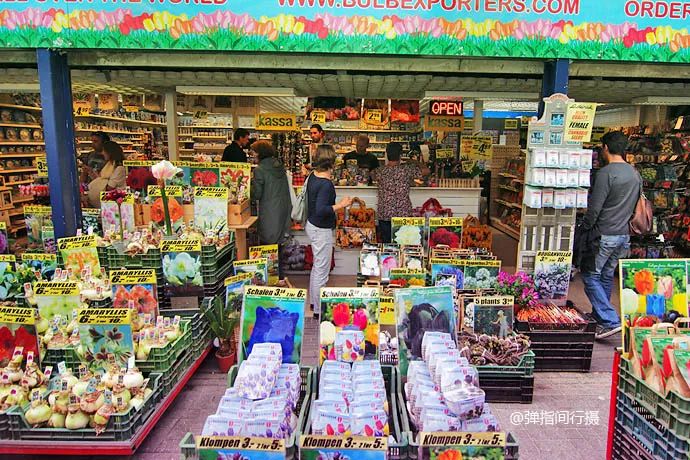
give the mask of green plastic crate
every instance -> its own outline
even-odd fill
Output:
[[[41,358],[41,367],[52,366],[55,373],[57,370],[58,363],[64,361],[67,368],[72,370],[76,374],[79,366],[82,362],[75,347],[69,347],[71,348],[50,349],[46,349],[44,354]]]
[[[124,268],[131,269],[135,269],[152,268],[157,270],[157,275],[162,276],[162,266],[161,253],[158,248],[149,249],[145,254],[129,255],[119,252],[117,248],[110,246],[108,249],[108,266],[111,270]]]
[[[289,460],[298,460],[298,455],[297,446],[299,438],[299,433],[303,432],[307,419],[312,395],[315,390],[316,381],[315,376],[315,372],[312,367],[300,366],[300,372],[301,376],[300,397],[297,403],[298,419],[297,427],[291,436],[285,440],[286,454],[285,458]],[[199,458],[193,433],[187,433],[181,441],[179,445],[181,450],[181,460],[195,460]],[[232,387],[238,371],[238,366],[233,366],[228,373],[228,387]]]
[[[169,394],[176,384],[180,381],[183,374],[186,373],[191,365],[193,358],[196,359],[193,355],[192,350],[190,349],[181,354],[169,369],[161,372],[162,377],[161,380],[161,388],[164,394]]]
[[[690,439],[690,398],[684,398],[675,392],[671,392],[665,397],[658,393],[646,383],[634,375],[631,361],[621,357],[619,369],[619,391],[626,395],[630,400],[639,402],[642,407],[648,411],[666,428],[679,437]]]
[[[30,441],[34,440],[39,441],[126,441],[132,439],[135,433],[153,413],[163,394],[160,386],[161,374],[150,374],[149,386],[153,391],[138,411],[131,408],[126,412],[111,415],[105,431],[97,436],[93,428],[74,430],[51,428],[34,428],[29,425],[24,416],[24,411],[29,408],[27,403],[23,408],[16,408],[9,413],[10,423],[10,431],[12,439]]]
[[[98,246],[97,248],[99,263],[101,267],[101,268],[105,268],[107,271],[109,267],[108,252],[108,250],[109,246]]]
[[[217,267],[204,267],[202,264],[202,275],[205,288],[206,287],[211,287],[216,285],[219,283],[223,283],[225,279],[233,273],[233,265],[234,259],[229,259],[223,266]]]
[[[482,376],[489,377],[497,375],[504,376],[510,375],[521,376],[531,376],[534,374],[535,358],[534,352],[530,350],[522,356],[520,360],[516,366],[501,366],[493,365],[475,366],[479,374],[480,380]]]
[[[219,249],[214,245],[203,245],[202,248],[201,257],[202,267],[205,267],[213,269],[217,269],[225,265],[230,260],[234,260],[235,250],[235,242],[231,241],[223,247]]]
[[[168,343],[165,347],[155,348],[151,348],[148,359],[144,361],[137,360],[136,365],[141,372],[162,372],[170,368],[177,359],[184,351],[188,349],[191,344],[191,325],[189,320],[180,320],[180,327],[182,334],[175,341]]]

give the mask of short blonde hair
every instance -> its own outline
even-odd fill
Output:
[[[322,144],[317,147],[315,157],[313,162],[313,166],[316,171],[323,172],[333,169],[334,165],[335,165],[336,155],[335,151],[332,145],[326,144]]]

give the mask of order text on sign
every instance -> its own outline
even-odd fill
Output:
[[[473,137],[463,137],[461,142],[462,156],[470,159],[483,160],[488,160],[492,158],[493,151],[492,150],[493,138],[486,136],[477,136]]]

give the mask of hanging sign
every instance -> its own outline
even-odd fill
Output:
[[[343,459],[351,458],[351,459],[384,460],[387,458],[388,441],[386,437],[371,437],[349,436],[343,437],[321,436],[309,435],[311,436],[302,436],[300,440],[300,458],[303,460],[320,460],[324,458]]]
[[[429,103],[429,113],[434,116],[438,116],[463,117],[463,101],[439,100],[434,100]]]
[[[326,122],[326,115],[327,115],[326,111],[319,109],[313,109],[310,114],[310,118],[313,123],[321,124],[325,124]]]
[[[607,128],[605,127],[594,127],[593,126],[591,135],[590,142],[600,142],[603,135],[607,132]]]
[[[48,170],[47,159],[45,156],[41,156],[36,158],[36,167],[38,171],[37,174],[38,177],[48,177]]]
[[[567,106],[565,125],[565,133],[564,135],[566,143],[575,143],[590,142],[592,131],[597,105],[596,103],[590,103],[570,102]]]
[[[119,103],[118,99],[117,94],[113,93],[98,93],[98,101],[97,105],[99,110],[106,111],[113,111],[118,109]]]
[[[464,117],[450,116],[438,116],[429,114],[424,117],[424,130],[427,131],[450,132],[462,132],[464,128],[464,124],[465,120]]]
[[[518,120],[516,119],[505,119],[504,122],[504,129],[507,130],[514,130],[518,128]]]
[[[365,113],[365,121],[370,122],[381,123],[383,118],[383,111],[379,109],[368,109]]]
[[[255,120],[255,129],[259,130],[282,131],[291,131],[299,128],[297,124],[296,117],[294,114],[280,113],[265,113],[256,115]]]

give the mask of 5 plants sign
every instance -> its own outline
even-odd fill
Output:
[[[260,438],[235,436],[234,437],[226,436],[196,436],[195,440],[199,458],[201,460],[215,460],[222,459],[235,460],[285,460],[285,441],[281,439]]]
[[[267,285],[268,275],[268,260],[265,258],[258,258],[256,259],[240,260],[232,262],[235,275],[246,273],[251,274],[250,284],[258,286],[263,286]]]
[[[71,317],[73,311],[80,309],[80,292],[78,283],[74,282],[37,282],[34,286],[34,293],[40,319],[42,324],[46,325],[51,323],[59,316],[61,320],[66,320]]]
[[[301,352],[304,329],[304,305],[307,290],[275,287],[246,286],[245,291],[240,326],[240,344],[239,357],[240,361],[244,360],[251,352],[255,344],[271,342],[280,344],[284,363],[300,363]]]
[[[87,308],[79,311],[77,318],[80,341],[85,353],[85,359],[91,370],[106,369],[110,360],[114,360],[116,364],[126,368],[128,360],[134,355],[134,345],[131,322],[130,310],[115,308]]]
[[[395,308],[395,302],[393,297],[383,296],[379,300],[379,360],[381,364],[394,366],[398,364],[398,345]]]
[[[423,217],[392,217],[391,224],[392,242],[400,245],[413,246],[420,246],[424,240],[425,218]]]
[[[538,251],[536,257],[535,262],[534,277],[536,289],[541,300],[565,300],[567,297],[569,285],[572,261],[572,251]]]

